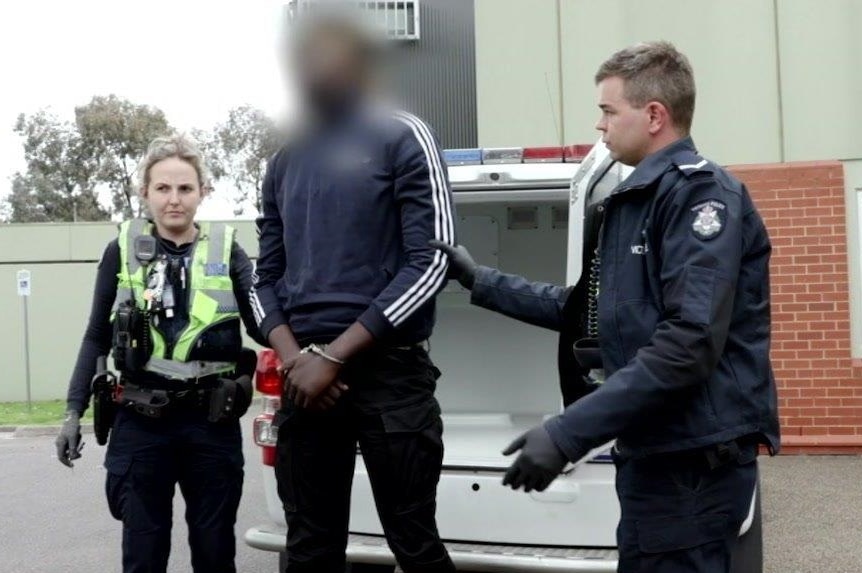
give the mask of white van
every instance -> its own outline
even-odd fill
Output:
[[[438,298],[437,324],[431,343],[431,357],[442,372],[437,395],[443,410],[445,454],[438,492],[437,516],[440,533],[458,570],[497,572],[566,572],[595,573],[616,571],[615,531],[620,512],[614,488],[614,468],[607,449],[559,477],[546,491],[527,494],[501,486],[503,474],[513,460],[502,456],[501,450],[515,438],[561,408],[557,363],[558,335],[471,305],[469,293],[452,280]],[[449,150],[444,152],[457,208],[457,236],[479,263],[529,278],[557,284],[575,284],[581,275],[584,199],[594,185],[616,186],[632,169],[613,162],[601,142],[591,147]],[[286,526],[272,468],[276,435],[270,421],[278,408],[281,383],[274,371],[277,362],[272,351],[263,351],[259,360],[257,387],[263,394],[263,413],[254,420],[255,442],[263,448],[264,482],[271,523],[252,528],[244,536],[249,546],[280,553],[284,562]],[[395,563],[378,520],[367,474],[361,456],[357,455],[352,500],[348,559],[357,571]],[[759,504],[754,494],[734,573],[760,573],[762,569]]]

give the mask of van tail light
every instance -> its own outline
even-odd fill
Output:
[[[270,349],[264,349],[258,355],[255,377],[255,386],[258,392],[271,396],[280,396],[282,392],[283,382],[282,377],[278,371],[281,362],[275,352]]]
[[[278,436],[278,428],[273,425],[273,420],[275,412],[279,409],[281,400],[279,396],[265,396],[260,397],[263,410],[253,421],[253,437],[255,444],[262,448],[262,460],[264,465],[271,466],[275,466],[277,440]]]
[[[262,461],[265,466],[275,467],[278,428],[273,425],[274,414],[280,409],[283,386],[283,379],[277,368],[282,364],[276,353],[270,349],[264,349],[258,355],[255,377],[255,386],[257,391],[263,395],[261,399],[262,411],[253,421],[253,436],[255,444],[262,448]]]
[[[276,463],[276,458],[277,456],[275,447],[263,447],[262,450],[262,463],[266,466],[275,467]]]

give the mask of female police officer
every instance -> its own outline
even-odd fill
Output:
[[[174,487],[178,483],[186,502],[193,571],[211,573],[234,572],[235,541],[234,526],[243,483],[243,460],[239,419],[251,398],[250,375],[254,368],[254,352],[242,350],[240,317],[253,337],[259,338],[248,298],[253,269],[245,252],[234,240],[234,229],[222,224],[194,223],[195,213],[211,186],[203,160],[195,144],[181,135],[154,139],[139,166],[140,195],[153,219],[135,219],[121,224],[119,238],[109,243],[99,263],[92,310],[69,388],[67,419],[57,440],[58,459],[69,467],[80,454],[80,417],[88,405],[97,359],[113,347],[113,356],[122,379],[113,396],[117,409],[106,457],[108,505],[113,516],[123,522],[123,572],[165,572],[170,548]]]

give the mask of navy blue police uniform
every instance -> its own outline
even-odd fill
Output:
[[[700,156],[688,136],[645,158],[603,203],[604,218],[599,241],[601,267],[598,300],[598,339],[605,379],[601,385],[584,381],[584,370],[561,343],[561,372],[567,408],[544,424],[553,441],[569,460],[578,460],[593,448],[614,439],[618,492],[622,513],[618,530],[619,572],[728,571],[731,548],[749,509],[757,478],[756,457],[760,444],[777,453],[779,442],[776,389],[769,359],[770,332],[769,263],[771,248],[766,229],[744,185],[720,167]],[[567,345],[584,333],[573,309],[583,306],[583,281],[571,289],[531,282],[480,266],[472,296],[473,303],[560,332]]]
[[[144,415],[127,403],[116,412],[105,459],[107,505],[113,517],[123,522],[122,553],[123,573],[157,573],[167,571],[171,542],[174,491],[177,483],[185,500],[192,570],[197,573],[235,573],[235,523],[244,480],[242,440],[238,415],[217,422],[210,421],[209,401],[217,376],[210,376],[188,383],[149,372],[123,374],[125,395],[131,393],[132,383],[145,394],[162,391],[166,402],[159,416]],[[108,354],[114,341],[111,315],[118,297],[118,276],[121,271],[121,250],[117,240],[109,242],[99,263],[92,308],[68,391],[68,409],[83,414],[91,397],[90,382],[96,371],[97,358]],[[195,243],[179,245],[158,236],[157,255],[165,257],[169,270],[166,279],[175,300],[170,317],[160,311],[158,327],[168,345],[173,346],[190,321],[190,292],[186,280]],[[239,319],[222,322],[204,332],[190,353],[190,361],[238,361],[237,371],[250,375],[256,363],[253,351],[243,349]],[[259,335],[248,296],[252,281],[252,265],[244,250],[234,241],[230,253],[229,273],[239,314],[248,332],[258,343],[266,343]],[[241,415],[251,398],[236,396],[237,414]]]

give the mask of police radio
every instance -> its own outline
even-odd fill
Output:
[[[133,373],[142,372],[152,352],[152,345],[149,334],[149,326],[146,314],[136,307],[132,301],[127,301],[119,304],[115,314],[113,338],[113,358],[118,370],[125,373]]]
[[[125,373],[131,373],[142,372],[152,352],[152,343],[150,339],[149,320],[148,314],[137,307],[133,299],[120,302],[116,311],[114,321],[112,354],[117,369]],[[142,265],[146,266],[156,257],[157,249],[157,242],[155,237],[151,235],[140,235],[135,238],[133,247],[135,257]]]
[[[144,265],[145,265],[152,261],[156,256],[157,244],[156,238],[151,235],[138,235],[134,241],[134,256]]]

